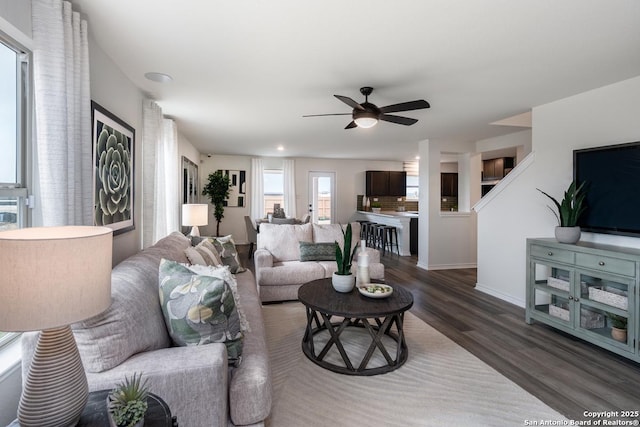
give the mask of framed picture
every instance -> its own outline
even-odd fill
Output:
[[[246,191],[246,171],[234,170],[220,170],[224,175],[228,175],[230,179],[229,198],[225,201],[224,206],[229,207],[245,207]]]
[[[92,124],[94,199],[94,224],[100,226],[106,226],[113,229],[114,235],[126,232],[134,229],[134,161],[135,129],[92,100]]]

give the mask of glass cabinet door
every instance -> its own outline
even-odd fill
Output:
[[[573,271],[537,261],[532,261],[531,267],[534,278],[534,283],[531,289],[533,293],[530,297],[532,302],[529,307],[535,314],[543,316],[551,320],[571,326],[573,322],[572,317],[572,313],[574,310],[570,293],[573,281]]]
[[[633,294],[634,286],[632,280],[600,273],[578,271],[577,275],[580,288],[580,297],[575,299],[579,304],[581,312],[580,321],[576,326],[591,334],[606,338],[608,343],[615,346],[626,346],[632,352],[634,329],[632,315]]]

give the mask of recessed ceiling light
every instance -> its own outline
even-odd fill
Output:
[[[277,148],[278,151],[284,151],[284,146],[282,145],[278,145]]]
[[[418,160],[420,159],[420,156],[416,156],[415,159]]]
[[[164,83],[171,82],[173,79],[170,75],[162,73],[154,72],[148,72],[143,76],[149,80],[160,83]]]

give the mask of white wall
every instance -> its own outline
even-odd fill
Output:
[[[476,266],[476,222],[475,213],[468,210],[479,199],[480,177],[480,158],[472,153],[474,149],[473,144],[440,140],[425,140],[420,143],[420,182],[418,266],[425,269],[467,268]],[[442,166],[440,162],[444,152],[447,159],[451,153],[458,153],[459,193],[459,207],[467,212],[440,212],[441,179],[440,175]]]
[[[533,108],[533,131],[532,147],[535,154],[535,162],[478,213],[478,289],[523,306],[525,302],[526,266],[526,237],[552,237],[556,221],[547,208],[547,201],[535,188],[540,188],[555,196],[560,196],[572,179],[572,153],[574,149],[614,144],[640,140],[640,76],[548,104]],[[640,247],[640,239],[628,237],[583,233],[582,240],[596,241],[625,246]]]
[[[476,141],[476,152],[484,152],[497,150],[514,147],[517,147],[516,164],[518,163],[532,151],[532,132],[531,128],[526,130],[520,131],[497,137]]]
[[[143,170],[142,133],[142,103],[144,98],[142,93],[120,70],[96,43],[91,34],[89,40],[91,92],[92,99],[135,129],[134,166],[134,230],[114,236],[113,259],[114,265],[139,251],[141,246],[142,218],[142,179],[143,173],[154,173]],[[89,21],[89,33],[92,25]]]

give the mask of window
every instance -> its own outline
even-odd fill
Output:
[[[404,171],[407,172],[406,181],[406,200],[418,201],[419,197],[419,164],[416,160],[411,162],[404,162],[403,167]]]
[[[18,228],[27,226],[27,209],[26,202],[28,193],[27,186],[27,129],[29,129],[29,109],[30,103],[27,98],[29,82],[28,52],[0,33],[0,154],[0,210],[0,231]],[[0,332],[0,347],[8,342],[15,334]]]
[[[268,213],[274,213],[274,204],[279,204],[282,208],[284,205],[284,185],[283,170],[264,170],[263,174],[264,190],[264,216],[266,217]]]

